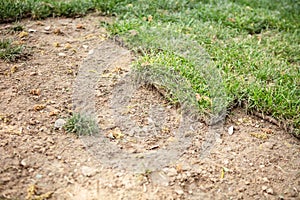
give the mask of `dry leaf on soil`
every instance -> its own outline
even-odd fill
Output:
[[[36,104],[38,105],[34,105],[34,108],[33,106],[34,111],[38,111],[42,110],[47,106],[40,104]]]

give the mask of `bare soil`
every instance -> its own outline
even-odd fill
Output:
[[[63,130],[53,128],[56,119],[69,117],[73,107],[72,98],[75,80],[80,66],[90,51],[108,41],[106,31],[100,25],[100,21],[110,22],[110,19],[93,14],[82,18],[71,19],[59,18],[51,18],[41,21],[24,20],[20,23],[25,27],[24,33],[9,31],[12,24],[0,24],[1,38],[12,38],[18,43],[24,43],[29,49],[31,57],[11,63],[0,60],[0,199],[159,199],[300,199],[300,141],[279,128],[259,118],[248,115],[242,110],[236,109],[227,117],[222,135],[208,157],[200,159],[201,146],[208,128],[204,123],[190,145],[177,160],[156,170],[139,172],[105,164],[87,145],[84,140]],[[164,129],[157,129],[155,135],[147,135],[146,140],[139,138],[133,141],[130,134],[126,136],[122,135],[122,127],[117,127],[110,121],[109,103],[112,92],[118,81],[130,71],[130,63],[135,59],[133,54],[126,54],[111,65],[97,85],[96,92],[96,106],[99,117],[99,124],[110,141],[129,152],[136,153],[156,150],[164,147],[165,143],[172,138],[172,129],[178,126],[178,111],[167,103],[158,92],[150,88],[140,88],[131,100],[128,120],[134,121],[140,128],[149,124],[147,116],[149,105],[158,105],[166,109],[168,119],[165,124],[159,124]],[[233,135],[228,134],[229,126],[234,126]],[[101,152],[101,146],[96,149]]]

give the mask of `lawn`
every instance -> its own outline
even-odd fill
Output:
[[[260,113],[264,116],[269,116],[281,123],[291,133],[300,136],[300,0],[255,0],[224,0],[220,1],[214,0],[193,1],[181,0],[138,0],[134,1],[106,0],[70,0],[66,1],[42,0],[0,0],[0,22],[13,22],[25,17],[35,19],[60,16],[73,17],[78,17],[94,11],[115,18],[114,22],[110,24],[102,23],[108,30],[111,38],[121,38],[123,44],[137,53],[138,59],[133,65],[134,69],[144,72],[151,70],[153,82],[158,78],[155,73],[164,75],[167,81],[160,81],[161,85],[173,93],[172,97],[180,100],[184,93],[177,90],[173,91],[167,74],[171,71],[178,74],[185,79],[195,96],[199,109],[203,113],[219,113],[224,106],[228,112],[234,107],[240,106],[251,112]]]

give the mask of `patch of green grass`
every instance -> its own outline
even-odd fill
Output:
[[[140,0],[116,5],[113,12],[117,13],[118,19],[115,23],[107,27],[113,35],[120,35],[129,47],[137,50],[142,49],[143,54],[137,64],[137,68],[143,63],[154,66],[162,66],[175,69],[190,81],[193,91],[203,96],[211,96],[212,92],[208,86],[208,79],[200,75],[191,62],[184,61],[180,58],[176,57],[166,49],[160,49],[163,40],[156,42],[148,30],[155,28],[159,32],[163,32],[166,27],[175,32],[186,35],[197,42],[207,51],[217,68],[221,70],[226,92],[228,96],[229,105],[235,102],[246,104],[249,111],[258,111],[294,127],[294,133],[299,135],[300,123],[300,36],[300,17],[299,13],[300,7],[299,1],[281,1],[261,0],[253,2],[249,0],[237,1],[216,1],[212,0],[200,1],[186,1],[182,0],[172,1],[148,1]],[[206,107],[204,101],[200,108]]]
[[[19,58],[23,56],[22,55],[23,46],[15,45],[13,45],[11,40],[5,39],[1,39],[0,42],[0,59],[2,59],[8,61],[14,61]]]
[[[0,0],[0,23],[6,22],[17,21],[23,18],[27,18],[40,19],[48,17],[64,16],[67,17],[77,17],[82,16],[92,11],[100,11],[105,14],[113,14],[112,9],[119,3],[123,1],[119,0],[65,0],[67,1],[61,0]]]
[[[93,119],[88,116],[85,116],[79,113],[74,113],[67,121],[64,127],[65,130],[70,133],[73,133],[79,136],[86,135],[91,135],[95,133],[97,133],[98,129],[97,123]]]

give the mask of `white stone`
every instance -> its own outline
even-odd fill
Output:
[[[90,167],[86,166],[82,166],[81,169],[81,173],[82,171],[83,176],[90,177],[95,175],[96,174],[96,170]]]
[[[232,135],[234,131],[234,127],[232,126],[231,125],[228,129],[228,134],[231,135]]]
[[[65,125],[66,121],[63,119],[57,119],[55,122],[54,126],[56,129],[60,129]]]

